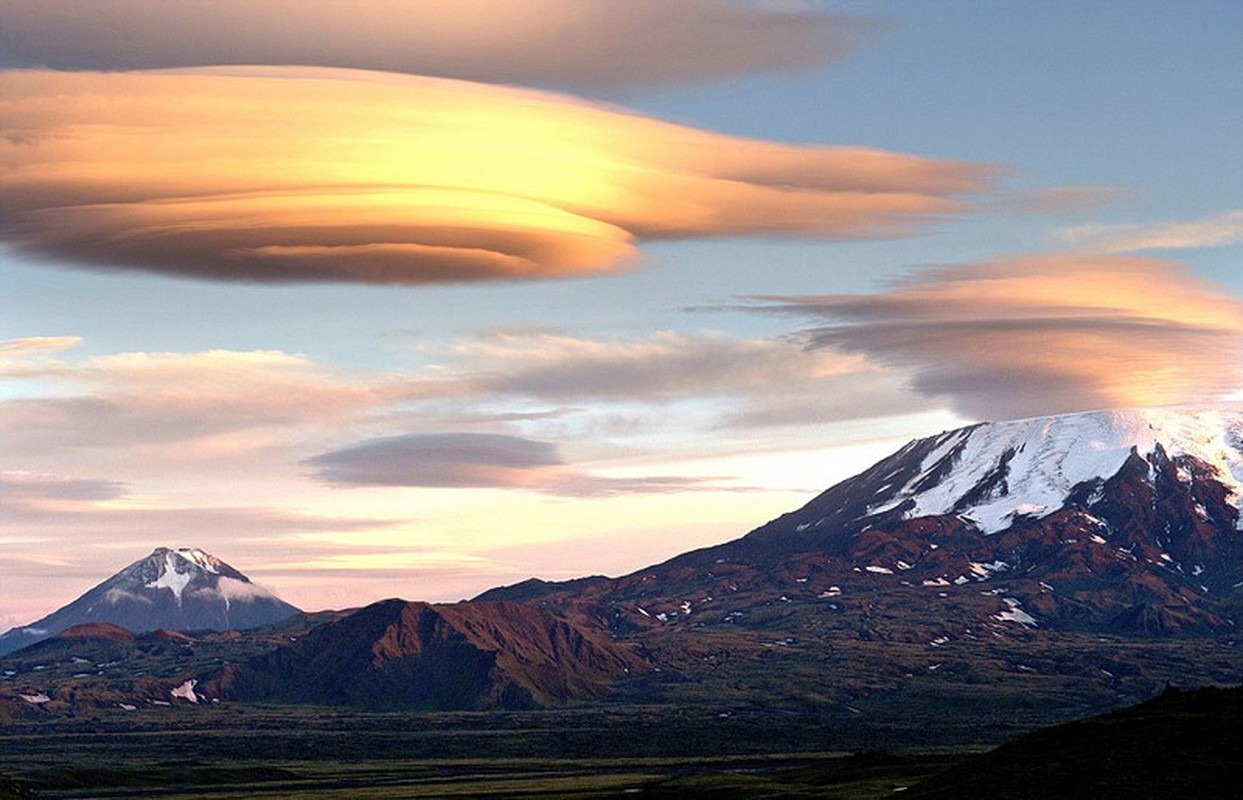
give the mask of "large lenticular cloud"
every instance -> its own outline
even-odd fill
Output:
[[[132,73],[0,71],[0,239],[31,255],[109,268],[135,269],[215,280],[280,281],[347,281],[401,284],[581,276],[614,271],[636,256],[636,243],[646,239],[778,234],[846,238],[887,237],[911,233],[928,220],[963,210],[963,196],[986,188],[990,171],[983,166],[860,149],[786,145],[716,135],[553,94],[441,79],[359,71],[292,67],[225,67]]]
[[[605,89],[688,83],[744,73],[816,66],[844,55],[866,25],[859,20],[786,4],[708,0],[307,0],[0,0],[0,57],[11,65],[63,69],[140,69],[231,64],[290,64],[358,68],[560,88]]]

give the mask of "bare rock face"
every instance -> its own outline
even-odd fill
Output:
[[[228,699],[435,710],[540,707],[601,694],[614,679],[651,669],[635,650],[618,645],[545,612],[513,602],[438,605],[387,599],[314,630],[300,640],[243,665],[222,671],[203,684],[206,692]]]
[[[298,613],[299,609],[283,601],[223,561],[197,548],[174,549],[161,547],[145,558],[131,564],[69,604],[31,624],[13,629],[0,636],[0,656],[75,627],[88,624],[111,624],[138,633],[160,629],[179,630],[217,630],[254,628],[281,620]]]

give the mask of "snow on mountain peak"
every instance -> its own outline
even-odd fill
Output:
[[[873,515],[911,501],[903,516],[910,518],[954,513],[974,522],[985,533],[997,532],[1009,526],[1016,515],[1043,517],[1061,508],[1075,485],[1094,479],[1106,479],[1116,474],[1133,451],[1148,459],[1160,445],[1168,457],[1191,456],[1215,468],[1236,506],[1243,491],[1243,405],[1096,411],[977,425],[941,434],[922,461],[919,473],[870,511]]]
[[[155,567],[155,578],[143,583],[144,588],[157,589],[165,588],[171,591],[180,605],[183,593],[199,573],[207,573],[214,576],[219,576],[223,562],[203,550],[192,547],[170,548],[162,547],[156,549],[147,560]]]
[[[200,549],[192,547],[183,547],[171,552],[183,560],[193,563],[205,571],[213,573],[218,573],[220,563],[219,559]]]

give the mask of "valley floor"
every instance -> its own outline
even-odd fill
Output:
[[[336,710],[218,706],[186,715],[183,709],[161,709],[141,720],[123,713],[9,726],[0,730],[0,771],[37,787],[42,798],[239,798],[356,798],[531,797],[590,798],[628,796],[666,779],[717,781],[725,774],[733,781],[766,783],[764,776],[831,764],[841,768],[841,794],[815,796],[880,797],[955,760],[968,750],[949,747],[899,759],[853,761],[847,752],[890,744],[901,748],[913,738],[849,721],[810,716],[653,707],[595,707],[519,713],[365,714]]]
[[[988,796],[1000,800],[1045,800],[1049,797],[1092,797],[1098,800],[1165,800],[1170,797],[1234,796],[1243,777],[1243,688],[1209,688],[1186,692],[1171,688],[1140,705],[1015,736],[1018,728],[1034,726],[1039,714],[1019,714],[1000,748],[985,747],[1003,728],[971,729],[968,715],[947,704],[940,717],[882,716],[867,706],[848,716],[792,714],[775,709],[739,709],[737,713],[685,706],[587,706],[535,712],[372,714],[325,709],[215,705],[191,709],[161,706],[141,715],[102,712],[93,718],[52,718],[0,727],[0,772],[38,788],[44,798],[175,798],[197,800],[250,797],[289,800],[428,798],[666,798],[796,798],[877,799],[898,793],[933,800]],[[25,797],[0,776],[0,799]]]

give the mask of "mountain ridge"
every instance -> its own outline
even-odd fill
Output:
[[[540,707],[602,694],[616,678],[648,671],[651,667],[639,652],[581,629],[562,618],[513,602],[438,604],[391,599],[372,604],[315,629],[299,639],[247,663],[225,668],[204,682],[205,691],[226,699],[433,710]]]

